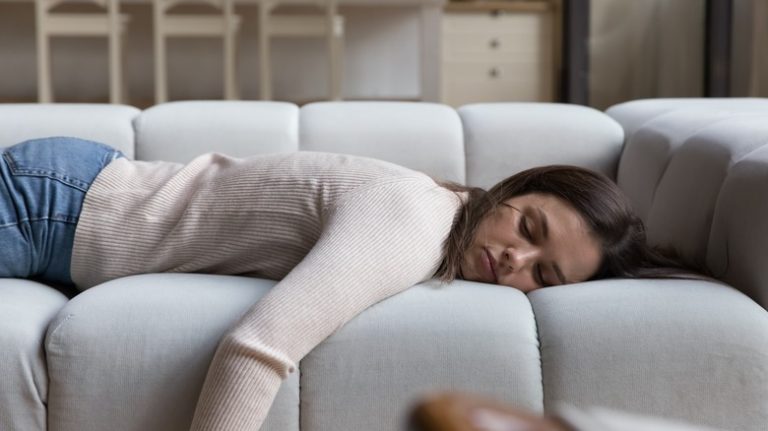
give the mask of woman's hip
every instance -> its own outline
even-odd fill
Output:
[[[69,269],[75,229],[87,190],[104,167],[117,158],[122,157],[122,153],[103,144],[75,138],[55,137],[27,141],[0,150],[0,245],[0,277],[39,278],[51,282],[71,284]]]

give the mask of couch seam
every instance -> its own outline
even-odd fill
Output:
[[[546,398],[545,393],[544,370],[543,361],[543,353],[542,348],[543,344],[541,338],[541,332],[539,322],[536,315],[535,309],[533,303],[530,298],[526,295],[530,306],[531,312],[533,319],[536,332],[536,339],[538,343],[539,360],[540,376],[540,381],[542,393],[541,403],[543,411],[542,413],[545,414],[547,413],[547,407],[545,402]]]

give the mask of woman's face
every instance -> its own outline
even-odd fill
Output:
[[[597,272],[601,259],[601,250],[598,242],[588,229],[587,223],[577,211],[560,198],[547,194],[531,193],[506,200],[493,212],[486,216],[479,226],[470,246],[463,256],[461,272],[464,279],[514,287],[526,293],[542,287],[585,281]]]

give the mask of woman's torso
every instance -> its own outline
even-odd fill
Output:
[[[206,154],[185,165],[175,163],[116,160],[99,175],[87,194],[76,233],[72,264],[72,278],[82,289],[115,278],[132,274],[156,272],[196,272],[247,275],[281,280],[308,252],[322,232],[325,210],[346,194],[362,186],[406,178],[420,177],[437,187],[426,175],[394,164],[364,157],[314,152],[297,152],[285,154],[272,154],[239,159],[217,154]]]

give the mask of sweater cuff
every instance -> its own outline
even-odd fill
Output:
[[[264,421],[282,383],[283,378],[273,364],[264,361],[257,355],[247,354],[244,348],[225,341],[220,346],[210,366],[196,409],[191,428],[192,431],[213,431],[258,430]]]

